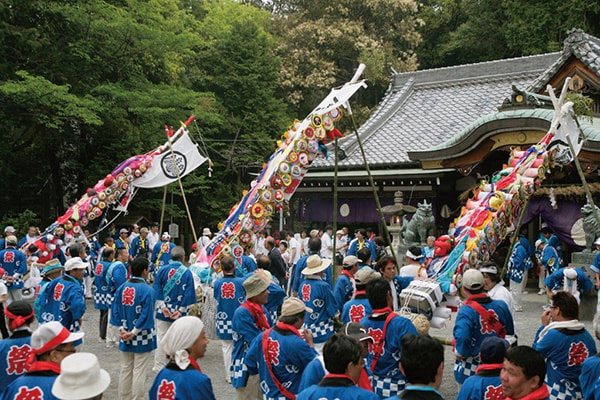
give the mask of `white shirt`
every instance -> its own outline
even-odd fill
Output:
[[[294,252],[294,248],[295,250],[294,257],[290,260],[291,264],[291,265],[295,265],[298,261],[301,255],[300,256],[301,251],[301,247],[299,242],[296,238],[292,237],[288,243],[290,255]]]
[[[330,235],[326,232],[325,232],[321,238],[322,243],[321,250],[321,256],[324,258],[331,259],[333,258],[332,243],[332,239]]]
[[[488,291],[487,295],[491,298],[495,300],[501,300],[505,302],[508,306],[511,311],[513,310],[513,298],[509,290],[504,286],[504,282],[500,281],[500,282],[496,284],[493,288]]]
[[[421,266],[417,264],[409,264],[400,268],[399,275],[399,276],[404,277],[411,277],[415,278],[416,277]],[[421,277],[425,279],[427,278],[426,268],[422,268],[420,276]]]
[[[255,253],[257,256],[262,254],[267,255],[268,253],[265,248],[264,245],[265,238],[261,237],[257,238],[256,247]]]
[[[2,280],[1,282],[0,280],[0,297],[4,296],[2,295],[7,295],[8,291],[7,292],[7,287]]]
[[[153,249],[156,244],[160,241],[160,237],[158,233],[159,232],[152,233],[154,232],[149,232],[147,236],[149,248],[152,249]]]
[[[133,232],[131,232],[127,240],[129,244],[130,243],[131,244],[135,238],[139,236],[139,233]]]

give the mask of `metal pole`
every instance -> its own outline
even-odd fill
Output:
[[[362,156],[365,168],[368,174],[369,179],[373,192],[374,197],[381,220],[383,224],[384,231],[387,242],[390,243],[390,250],[394,259],[398,263],[392,244],[391,246],[392,241],[388,230],[386,221],[382,209],[377,191],[370,169],[362,143],[358,131],[355,120],[353,115],[351,114],[351,119],[353,127]]]

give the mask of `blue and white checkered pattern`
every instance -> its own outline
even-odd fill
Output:
[[[391,378],[385,377],[380,377],[376,375],[371,375],[371,382],[373,389],[374,393],[376,394],[381,398],[385,398],[392,397],[396,395],[400,392],[404,390],[406,384],[405,380],[396,380]]]
[[[469,377],[475,375],[477,367],[481,364],[479,357],[467,357],[460,360],[456,360],[454,366],[454,373],[456,381],[461,384]]]
[[[222,335],[231,334],[231,336],[234,332],[232,328],[232,321],[230,320],[223,320],[217,319],[216,322],[216,331],[218,335]]]
[[[319,322],[318,324],[312,324],[305,327],[310,331],[314,338],[318,338],[329,335],[333,334],[334,330],[333,319],[327,319],[329,320]]]
[[[271,309],[270,314],[269,312],[272,324],[273,325],[275,325],[278,321],[277,313],[277,309],[276,308],[272,310]]]
[[[111,300],[109,294],[96,292],[94,296],[94,301],[96,304],[109,305],[113,302]]]
[[[523,270],[518,270],[514,268],[509,271],[508,275],[510,279],[516,282],[520,282],[523,280],[524,272]]]
[[[232,366],[233,372],[232,379],[241,379],[247,372],[247,366],[243,363],[243,359],[235,359]]]
[[[155,329],[153,328],[150,330],[142,330],[136,335],[134,337],[131,341],[132,346],[145,346],[151,343],[153,339],[155,336]]]
[[[5,285],[7,286],[8,290],[12,290],[10,289],[13,288],[13,290],[21,289],[24,283],[23,276],[20,276],[12,282],[6,282]]]
[[[80,330],[80,324],[78,320],[74,321],[73,321],[71,325],[69,330],[72,332],[79,332]]]
[[[561,385],[560,382],[555,382],[551,385],[548,385],[549,395],[549,400],[577,400],[584,399],[581,390],[576,387],[568,382],[563,380],[563,383],[568,383],[571,385]],[[570,388],[568,386],[574,386]]]

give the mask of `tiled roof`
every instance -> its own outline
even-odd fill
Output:
[[[540,55],[404,73],[394,75],[383,101],[370,117],[359,129],[369,166],[382,168],[415,165],[406,154],[410,151],[426,150],[450,139],[478,118],[495,111],[505,98],[511,95],[511,85],[527,87],[562,54],[560,52]],[[363,160],[354,135],[348,131],[348,137],[343,139],[339,143],[347,157],[337,163],[340,168],[354,169],[362,168]],[[313,162],[311,170],[331,169],[334,162],[332,154],[328,160],[318,159]]]
[[[559,58],[534,81],[528,89],[529,92],[540,93],[545,90],[546,85],[570,57],[574,56],[582,62],[597,75],[600,76],[600,39],[594,36],[587,34],[580,29],[574,29],[568,32],[568,36],[565,40],[563,50]]]
[[[464,151],[471,146],[468,139],[475,140],[482,140],[484,137],[472,137],[472,132],[483,125],[491,123],[495,121],[512,120],[524,120],[526,126],[533,126],[532,120],[540,120],[545,121],[545,130],[549,127],[554,115],[554,109],[530,108],[518,108],[516,109],[509,109],[486,115],[477,119],[467,126],[464,130],[447,141],[424,151],[416,153],[411,153],[411,158],[420,160],[433,159],[438,159],[443,156],[444,151],[453,154],[457,154]],[[594,118],[590,120],[586,118],[580,118],[579,122],[581,131],[586,140],[583,147],[587,149],[596,149],[599,147],[600,133],[600,118]]]

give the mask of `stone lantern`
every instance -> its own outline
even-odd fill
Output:
[[[392,238],[392,242],[390,245],[397,249],[404,244],[400,233],[403,221],[403,216],[408,213],[412,213],[416,212],[416,208],[410,205],[403,205],[403,192],[398,191],[394,193],[394,204],[389,206],[382,207],[382,210],[385,215],[390,216],[390,223],[388,226],[388,230]]]

